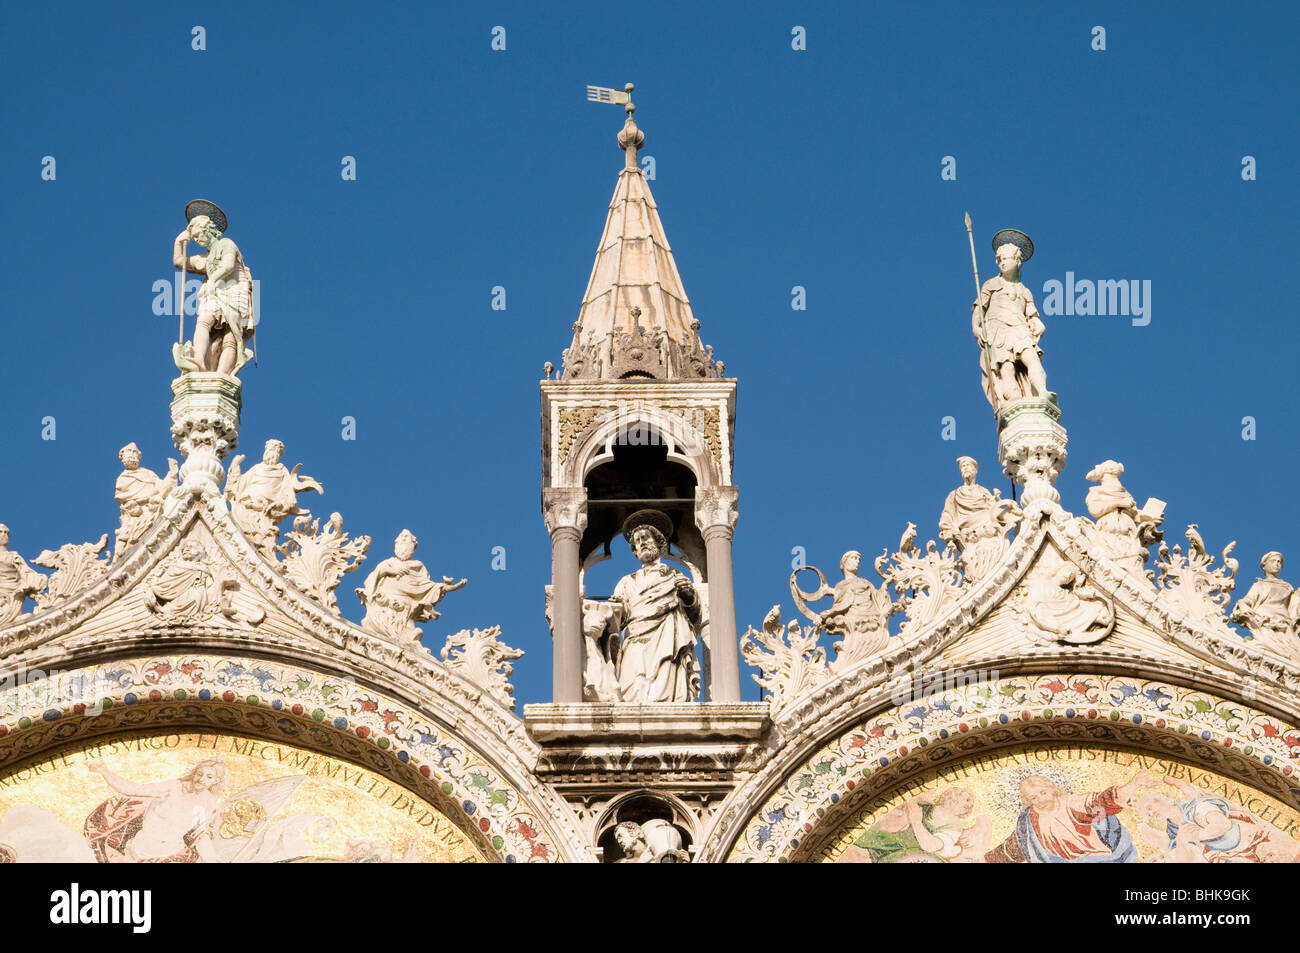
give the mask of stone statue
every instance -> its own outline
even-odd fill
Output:
[[[682,849],[681,833],[666,820],[654,818],[641,823],[628,821],[620,823],[615,829],[614,836],[622,854],[617,863],[689,863],[689,854]]]
[[[451,577],[444,577],[442,582],[433,581],[423,563],[413,558],[419,540],[405,528],[394,541],[394,556],[381,561],[366,579],[363,587],[354,590],[366,611],[361,626],[393,641],[404,643],[418,643],[423,633],[416,623],[438,618],[439,614],[434,608],[447,593],[465,587],[467,580],[454,581]]]
[[[257,317],[253,312],[253,281],[239,249],[232,240],[223,236],[228,221],[219,207],[203,200],[193,200],[186,207],[187,228],[176,237],[173,256],[174,266],[206,277],[199,293],[199,304],[193,341],[174,346],[174,358],[181,371],[215,371],[234,376],[254,354],[246,346],[253,336]],[[207,249],[205,254],[186,257],[186,246],[191,239]]]
[[[1101,548],[1108,557],[1131,574],[1141,577],[1144,573],[1144,564],[1150,559],[1149,546],[1160,541],[1163,535],[1159,528],[1163,520],[1164,502],[1153,498],[1148,499],[1141,511],[1137,510],[1134,499],[1118,480],[1125,470],[1122,464],[1108,459],[1097,465],[1086,476],[1086,480],[1099,484],[1089,489],[1085,501],[1088,511],[1097,522],[1088,534]]]
[[[220,612],[227,615],[233,615],[227,596],[228,585],[216,575],[208,564],[206,554],[197,539],[186,539],[181,544],[178,556],[166,563],[147,588],[146,608],[167,621],[184,622],[197,621]]]
[[[855,662],[884,650],[888,646],[889,634],[886,620],[897,609],[885,587],[878,589],[868,580],[859,576],[862,558],[858,551],[847,551],[840,560],[840,568],[844,578],[832,588],[828,585],[820,570],[812,566],[801,567],[793,571],[790,578],[791,591],[798,610],[827,633],[842,637],[844,641],[835,645],[838,667],[843,668],[843,656],[851,656]],[[820,585],[814,593],[803,592],[796,583],[797,573],[809,570],[817,575]],[[821,613],[811,609],[807,604],[831,596],[833,604]]]
[[[165,477],[160,477],[152,470],[140,467],[141,451],[132,441],[119,451],[119,458],[124,468],[115,483],[115,499],[120,507],[120,524],[115,533],[114,561],[139,540],[154,522],[169,491],[176,486],[177,462],[173,457],[168,459],[168,470]]]
[[[611,601],[621,610],[613,623],[623,634],[618,672],[619,698],[627,703],[690,702],[700,694],[700,681],[695,652],[702,621],[700,594],[684,575],[661,562],[668,549],[673,525],[667,515],[657,510],[639,510],[626,520],[622,531],[642,567],[618,581]]]
[[[1264,577],[1257,580],[1233,608],[1229,619],[1246,627],[1255,638],[1273,645],[1291,647],[1300,625],[1300,594],[1289,584],[1278,577],[1283,567],[1283,555],[1273,550],[1262,557],[1260,564]],[[1300,649],[1300,645],[1295,645],[1293,649]]]
[[[271,439],[266,442],[262,462],[252,467],[245,473],[241,471],[242,453],[232,460],[227,480],[225,494],[231,505],[232,516],[250,540],[269,559],[274,559],[279,523],[288,517],[310,515],[308,510],[298,508],[296,494],[310,490],[323,494],[323,487],[317,480],[297,474],[302,464],[295,465],[291,472],[280,462],[284,448],[282,441]]]
[[[34,596],[46,588],[46,577],[30,568],[18,553],[9,551],[10,530],[7,525],[0,524],[0,626],[7,624],[22,614],[25,600]]]
[[[939,521],[939,536],[961,553],[961,564],[966,580],[972,582],[982,578],[1010,547],[1005,535],[1021,517],[1021,511],[1014,501],[1001,499],[999,490],[992,492],[975,482],[978,472],[978,463],[968,455],[956,459],[964,484],[947,495]]]
[[[1038,342],[1045,330],[1031,293],[1020,281],[1022,265],[1033,255],[1033,244],[1025,234],[1014,229],[1004,229],[994,236],[993,245],[1000,274],[984,283],[972,312],[972,330],[981,347],[981,368],[985,393],[995,411],[1011,401],[1027,397],[1048,397],[1048,391]]]
[[[1036,633],[1047,641],[1070,645],[1094,644],[1103,640],[1114,630],[1115,615],[1111,601],[1089,584],[1085,576],[1073,563],[1062,560],[1056,569],[1037,573],[1027,585],[1024,600],[1025,613],[1036,628]]]

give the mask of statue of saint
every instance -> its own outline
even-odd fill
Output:
[[[1005,534],[1023,515],[1014,501],[1001,499],[999,490],[992,492],[975,482],[978,472],[977,460],[963,455],[956,460],[964,484],[947,495],[939,521],[939,536],[962,553],[962,566],[967,581],[974,581],[983,577],[1002,556],[1009,546]]]
[[[148,587],[147,609],[165,619],[176,621],[195,621],[217,613],[234,614],[228,604],[225,581],[219,579],[208,564],[206,555],[199,541],[187,539],[180,545],[179,558],[166,565]]]
[[[419,540],[408,530],[404,528],[394,542],[394,556],[380,562],[365,580],[363,587],[354,590],[366,611],[361,623],[362,627],[396,642],[418,643],[423,633],[416,623],[438,618],[439,614],[434,608],[447,593],[462,588],[467,582],[463,579],[456,583],[451,577],[444,577],[442,582],[433,581],[423,563],[413,558]]]
[[[232,516],[251,541],[270,559],[274,558],[279,523],[289,516],[309,515],[309,511],[298,507],[295,495],[311,489],[323,494],[323,487],[317,480],[297,474],[302,464],[296,465],[291,471],[280,462],[284,448],[282,441],[271,439],[265,443],[263,461],[245,472],[241,471],[242,454],[236,456],[231,463],[225,493],[231,504]]]
[[[843,639],[832,647],[837,651],[837,664],[847,667],[888,647],[890,635],[886,621],[897,609],[885,587],[878,588],[859,574],[862,558],[860,552],[850,550],[843,555],[839,563],[843,578],[832,588],[818,568],[813,566],[801,567],[793,571],[790,578],[791,591],[798,610],[826,632]],[[800,571],[811,571],[819,577],[819,588],[811,593],[802,591],[795,581]],[[818,612],[807,605],[828,596],[832,597],[832,603],[826,610]]]
[[[226,215],[215,204],[202,200],[193,200],[186,207],[187,228],[176,237],[174,251],[174,266],[206,277],[199,293],[199,304],[193,341],[187,347],[177,344],[174,356],[180,370],[216,371],[234,376],[254,353],[245,346],[253,337],[256,318],[253,312],[253,279],[235,242],[223,235],[227,225]],[[186,257],[186,246],[191,239],[208,250],[204,254]]]
[[[141,451],[132,441],[119,451],[119,458],[124,468],[115,483],[115,499],[120,507],[120,524],[115,533],[116,538],[113,559],[118,560],[123,553],[141,538],[155,520],[169,491],[176,486],[177,460],[169,458],[169,467],[165,477],[160,477],[152,470],[140,467]]]
[[[1290,646],[1294,638],[1300,626],[1300,594],[1289,584],[1278,577],[1283,567],[1283,555],[1273,550],[1262,557],[1260,565],[1265,577],[1257,580],[1233,608],[1230,618],[1248,629],[1254,637],[1275,647]],[[1292,647],[1300,650],[1300,643]]]
[[[7,525],[0,524],[0,626],[7,624],[22,614],[25,600],[44,590],[47,581],[44,575],[30,568],[19,554],[8,550],[10,531]]]
[[[700,681],[695,653],[697,636],[702,624],[700,595],[688,579],[661,561],[668,551],[672,525],[667,515],[656,510],[641,510],[628,517],[622,532],[642,566],[617,582],[612,601],[622,609],[615,623],[623,633],[618,675],[619,695],[624,703],[690,702],[700,694]]]
[[[1094,529],[1089,535],[1110,559],[1134,575],[1142,577],[1144,564],[1150,559],[1149,546],[1163,538],[1159,527],[1163,519],[1163,502],[1150,498],[1139,512],[1133,498],[1118,480],[1125,467],[1117,461],[1107,460],[1097,465],[1086,475],[1086,479],[1097,484],[1089,489],[1085,499],[1086,507],[1096,522]]]
[[[1026,234],[1014,229],[1004,229],[994,236],[993,243],[1000,275],[990,279],[982,285],[980,298],[974,304],[972,314],[973,333],[981,345],[981,366],[985,393],[995,410],[1012,401],[1028,397],[1046,397],[1048,393],[1038,342],[1045,330],[1030,290],[1020,282],[1021,267],[1033,255],[1033,245]]]

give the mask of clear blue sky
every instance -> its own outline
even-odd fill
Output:
[[[270,435],[327,488],[314,509],[376,539],[367,566],[340,586],[345,615],[361,618],[352,590],[409,526],[432,573],[470,577],[425,634],[435,653],[450,630],[501,623],[505,640],[528,651],[514,677],[522,702],[550,698],[550,646],[542,608],[550,551],[539,511],[540,369],[567,345],[622,157],[614,145],[622,110],[584,101],[584,84],[637,84],[638,117],[657,165],[653,190],[704,337],[739,381],[735,479],[742,492],[735,555],[739,625],[756,624],[776,600],[792,615],[787,584],[793,546],[830,575],[849,547],[873,557],[912,520],[930,537],[961,453],[979,458],[984,484],[1006,488],[968,321],[974,286],[961,212],[974,215],[982,278],[993,275],[991,232],[1016,225],[1038,245],[1024,278],[1037,295],[1048,278],[1137,279],[1153,283],[1149,326],[1121,317],[1047,317],[1045,366],[1070,434],[1070,460],[1058,483],[1066,507],[1082,514],[1086,470],[1106,457],[1124,461],[1132,494],[1164,498],[1171,542],[1195,521],[1213,551],[1236,538],[1243,591],[1268,548],[1292,557],[1284,577],[1300,580],[1300,539],[1295,508],[1297,377],[1295,282],[1298,9],[1293,3],[884,4],[321,4],[6,4],[0,14],[5,370],[0,386],[5,456],[0,473],[0,515],[24,556],[113,530],[118,448],[134,439],[150,468],[166,468],[175,319],[152,314],[153,281],[171,277],[170,250],[190,197],[217,200],[262,290],[261,366],[245,373],[242,449],[255,456]],[[807,312],[790,310],[792,286],[807,288]],[[490,570],[493,546],[507,547],[507,571]],[[340,179],[342,156],[356,156],[357,181]],[[957,441],[941,440],[941,418],[956,417]],[[1257,157],[1258,180],[1242,181],[1244,155]],[[356,417],[357,441],[340,439],[343,416]],[[957,158],[957,181],[940,180],[945,155]],[[807,51],[791,50],[792,27],[806,27]],[[206,51],[191,50],[192,26],[206,27]],[[1090,49],[1094,25],[1107,29],[1105,53]],[[490,309],[495,285],[507,288],[507,311]],[[43,417],[57,418],[57,440],[41,440]],[[1257,440],[1242,440],[1242,417],[1257,419]],[[490,49],[496,25],[506,27],[506,52]],[[56,158],[56,180],[41,180],[45,155]],[[625,550],[607,571],[630,568]]]

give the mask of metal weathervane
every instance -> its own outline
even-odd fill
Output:
[[[626,110],[629,114],[634,112],[635,108],[631,100],[631,94],[634,89],[634,85],[628,82],[622,91],[609,88],[589,85],[586,87],[588,101],[612,104],[624,105]]]

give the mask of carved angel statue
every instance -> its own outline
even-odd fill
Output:
[[[451,577],[444,577],[442,582],[432,581],[423,563],[413,558],[419,540],[405,528],[394,541],[394,556],[379,563],[356,593],[366,611],[361,623],[362,627],[391,640],[402,643],[418,643],[423,633],[416,623],[438,618],[439,614],[434,608],[447,593],[465,587],[467,580],[454,581]]]
[[[46,587],[46,577],[29,566],[18,553],[9,551],[10,530],[7,525],[0,524],[0,626],[7,624],[22,614],[24,603],[27,598],[34,597]]]
[[[978,463],[973,457],[963,456],[956,460],[964,484],[948,494],[939,519],[939,536],[961,553],[961,564],[966,580],[973,582],[983,577],[1010,547],[1005,535],[1022,517],[1021,511],[1014,501],[1001,499],[1000,491],[991,492],[975,482],[978,472]]]
[[[166,495],[176,486],[177,462],[173,457],[168,459],[168,469],[165,477],[159,477],[154,471],[140,466],[141,453],[135,442],[130,442],[119,451],[119,458],[124,468],[115,483],[115,499],[120,507],[120,524],[115,534],[114,562],[142,537],[158,516]]]
[[[236,244],[223,234],[227,226],[226,215],[214,203],[195,199],[186,206],[187,227],[176,237],[173,254],[174,266],[206,277],[199,293],[198,311],[193,341],[174,345],[174,360],[181,371],[213,371],[235,376],[254,353],[245,346],[253,339],[257,318],[254,312],[253,279]],[[186,247],[191,240],[208,249],[204,254],[186,257]]]
[[[289,516],[310,516],[310,511],[298,507],[296,494],[312,490],[323,494],[323,486],[313,478],[299,475],[300,463],[290,471],[280,462],[285,445],[275,438],[265,443],[263,461],[243,473],[240,467],[245,455],[236,455],[231,462],[224,495],[230,501],[232,517],[249,539],[269,559],[274,559],[279,523]]]
[[[1140,577],[1144,575],[1144,565],[1150,558],[1149,547],[1162,540],[1162,526],[1165,502],[1150,497],[1141,510],[1137,509],[1134,499],[1118,480],[1124,472],[1124,465],[1110,459],[1098,464],[1086,475],[1086,479],[1097,484],[1089,489],[1085,501],[1088,511],[1096,521],[1094,526],[1085,528],[1087,536],[1097,544],[1110,559],[1131,574]]]
[[[336,590],[342,575],[353,571],[359,567],[371,543],[371,536],[360,536],[350,540],[344,530],[342,515],[334,511],[322,531],[317,520],[310,520],[309,514],[300,515],[294,519],[293,529],[286,534],[286,542],[275,548],[284,558],[282,569],[285,575],[292,583],[332,611],[338,612]]]
[[[885,587],[877,588],[868,580],[859,576],[862,558],[858,551],[847,551],[840,560],[840,567],[843,577],[834,587],[829,586],[820,570],[812,566],[801,567],[791,572],[790,583],[792,595],[799,611],[826,632],[842,637],[843,641],[834,646],[837,653],[837,665],[844,666],[846,655],[856,661],[878,653],[887,647],[889,636],[887,620],[898,608]],[[820,581],[818,589],[810,593],[800,589],[795,581],[799,572],[814,572]],[[829,596],[833,603],[821,613],[811,609],[808,604]]]
[[[1300,627],[1300,593],[1279,577],[1283,567],[1283,557],[1280,552],[1270,551],[1263,556],[1259,565],[1265,576],[1256,581],[1233,608],[1230,620],[1246,627],[1256,639],[1292,654],[1300,650],[1300,642],[1295,638]]]
[[[1033,244],[1025,234],[1015,229],[1004,229],[994,236],[993,245],[1000,274],[984,283],[972,311],[972,330],[981,347],[981,369],[985,393],[995,410],[1014,400],[1029,397],[1048,397],[1048,391],[1038,343],[1045,329],[1031,292],[1020,280],[1022,266],[1033,255]]]

